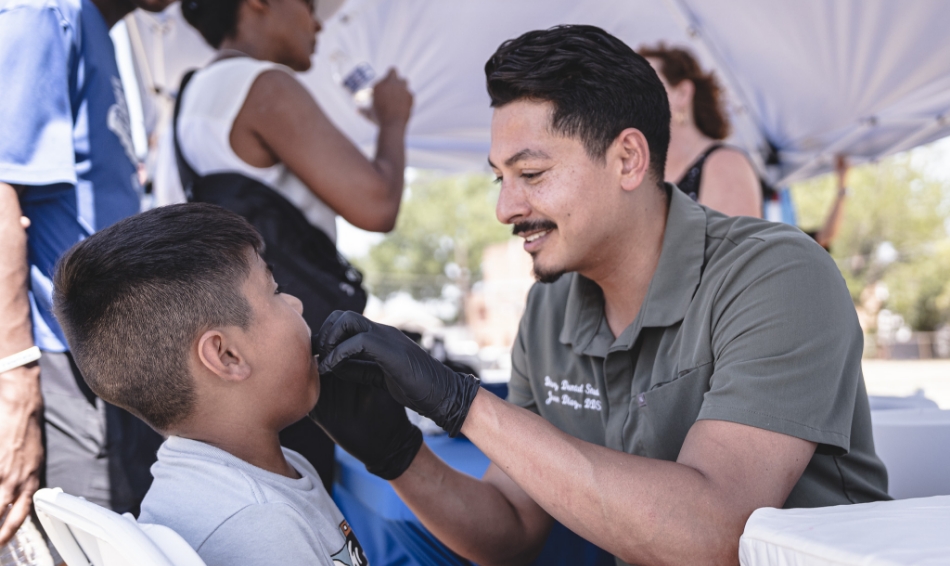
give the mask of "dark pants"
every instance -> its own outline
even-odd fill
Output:
[[[79,496],[120,513],[129,512],[138,515],[141,502],[152,481],[150,467],[156,460],[156,451],[164,439],[137,417],[100,399],[88,388],[70,354],[66,353],[43,352],[40,362],[41,384],[44,400],[46,464],[43,487],[60,487],[67,493]]]

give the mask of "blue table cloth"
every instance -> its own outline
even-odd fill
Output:
[[[337,447],[336,455],[338,464],[333,498],[356,534],[370,563],[376,566],[437,566],[450,565],[469,566],[470,562],[452,552],[427,530],[400,499],[386,481],[368,473],[360,462]],[[555,525],[541,554],[533,563],[539,565],[614,566],[614,561],[611,555],[583,539],[559,524]],[[463,438],[451,439],[446,436],[426,437],[426,442],[431,450],[455,469],[475,477],[482,477],[489,464],[488,458],[468,440]]]

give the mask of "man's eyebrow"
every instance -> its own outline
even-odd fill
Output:
[[[268,263],[265,263],[266,268],[269,274],[273,277],[273,268],[272,264]]]
[[[505,166],[511,166],[519,161],[530,158],[545,159],[550,159],[549,155],[543,151],[525,148],[510,157],[505,161]],[[490,166],[497,169],[497,167],[489,157],[488,162]]]

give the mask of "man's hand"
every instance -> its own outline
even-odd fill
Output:
[[[39,476],[43,458],[41,419],[42,407],[38,364],[34,363],[0,374],[0,510],[6,510],[8,505],[12,505],[0,525],[0,546],[6,545],[30,512],[33,494],[39,488]]]
[[[336,369],[336,373],[322,373],[319,402],[309,416],[341,447],[365,464],[368,471],[387,480],[396,479],[409,467],[422,445],[422,435],[418,428],[410,423],[403,407],[396,402],[386,390],[346,379],[351,372],[361,372],[360,362],[341,363]]]
[[[352,370],[343,372],[343,377],[357,382],[386,388],[396,401],[431,419],[453,437],[458,434],[479,388],[479,380],[473,376],[456,373],[435,359],[397,329],[374,323],[354,312],[334,311],[323,325],[317,335],[318,350],[321,356],[320,373],[332,373],[344,363],[369,362],[354,365]]]

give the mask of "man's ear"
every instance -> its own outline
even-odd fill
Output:
[[[640,130],[633,128],[627,128],[620,133],[613,146],[614,159],[618,159],[620,163],[620,175],[621,187],[626,191],[633,191],[642,184],[649,171],[650,157],[650,151],[646,138]]]
[[[250,377],[251,368],[247,361],[236,346],[233,341],[228,338],[227,334],[216,328],[205,332],[198,338],[197,351],[200,362],[206,369],[224,381],[235,382],[242,381]]]

